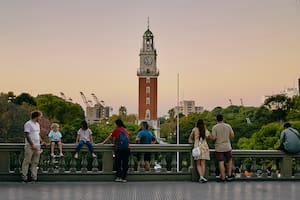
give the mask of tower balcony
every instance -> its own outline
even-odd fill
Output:
[[[137,69],[137,76],[159,76],[159,70],[158,69],[154,70],[145,70]]]

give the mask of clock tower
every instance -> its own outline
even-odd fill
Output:
[[[157,80],[159,73],[157,66],[156,60],[157,56],[156,50],[154,46],[154,38],[153,33],[150,31],[148,23],[148,27],[143,36],[142,48],[141,48],[139,56],[140,58],[140,66],[137,73],[139,85],[139,89],[138,102],[139,102],[138,109],[138,124],[142,121],[147,121],[154,130],[155,135],[159,138],[159,124],[157,114]]]

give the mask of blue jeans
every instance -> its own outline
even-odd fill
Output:
[[[94,153],[94,149],[92,143],[90,141],[86,141],[86,142],[82,140],[80,140],[76,148],[76,152],[79,152],[83,145],[86,144],[87,145],[90,152],[93,153]]]

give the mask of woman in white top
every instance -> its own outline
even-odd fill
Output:
[[[197,122],[197,123],[196,127],[194,127],[189,137],[189,140],[190,144],[193,140],[194,142],[194,147],[199,147],[201,151],[201,152],[200,156],[196,157],[194,157],[194,160],[196,160],[197,170],[200,176],[199,182],[206,183],[207,181],[208,180],[204,177],[205,173],[206,164],[206,160],[210,160],[210,156],[209,149],[207,142],[207,139],[210,139],[210,133],[207,129],[204,120],[200,119]]]

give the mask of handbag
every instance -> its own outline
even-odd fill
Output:
[[[199,147],[196,147],[192,149],[192,156],[195,157],[199,157],[201,155],[201,151]]]

